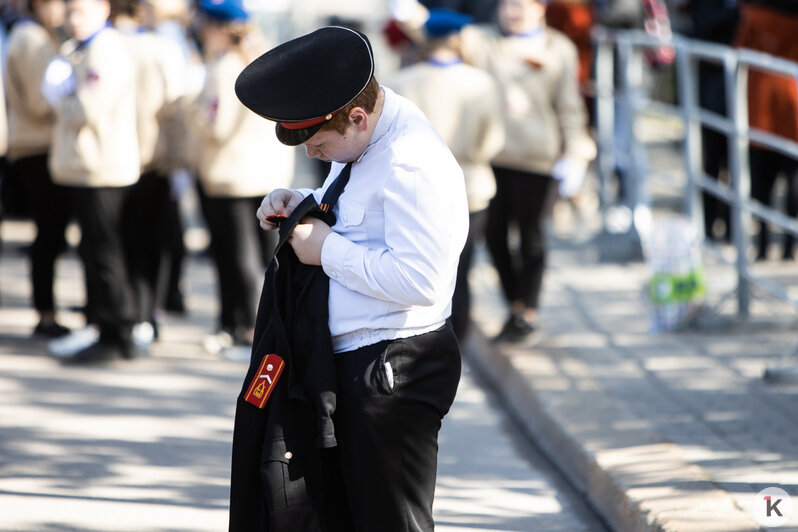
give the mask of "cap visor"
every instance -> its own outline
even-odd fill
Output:
[[[318,124],[307,128],[294,130],[285,128],[278,122],[275,129],[277,138],[282,143],[289,146],[297,146],[303,143],[312,137],[325,123]]]

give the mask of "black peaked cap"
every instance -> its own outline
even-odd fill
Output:
[[[337,26],[327,26],[279,45],[257,58],[240,73],[235,84],[235,91],[240,101],[251,110],[264,118],[277,122],[276,131],[279,141],[289,145],[298,145],[312,136],[325,122],[326,117],[344,107],[360,94],[367,85],[374,73],[373,51],[367,37],[361,33],[351,29]],[[319,122],[300,128],[285,127],[280,123],[297,124],[315,121]]]

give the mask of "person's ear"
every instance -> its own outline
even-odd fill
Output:
[[[349,118],[351,123],[359,130],[364,131],[368,128],[368,115],[362,107],[356,107],[350,111]]]

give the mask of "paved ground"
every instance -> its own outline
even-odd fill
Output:
[[[191,257],[186,273],[189,314],[185,317],[168,316],[162,327],[162,340],[154,345],[152,356],[130,363],[121,362],[102,368],[63,367],[46,354],[46,344],[28,339],[36,318],[28,307],[29,291],[26,262],[18,247],[30,239],[29,224],[3,223],[6,248],[0,255],[0,478],[0,530],[24,532],[193,532],[226,530],[230,451],[234,401],[245,370],[244,363],[212,356],[201,349],[202,337],[212,329],[216,307],[212,270],[207,259]],[[601,532],[607,530],[583,500],[529,444],[527,439],[466,366],[457,398],[440,437],[440,462],[435,513],[440,532],[492,531]],[[79,268],[73,254],[58,263],[57,297],[62,306],[78,305],[84,300]],[[60,317],[72,327],[83,323],[77,313],[63,312]],[[201,241],[199,233],[191,232],[190,239]]]
[[[755,289],[750,319],[740,320],[735,316],[733,271],[704,253],[708,284],[707,304],[694,327],[679,332],[652,334],[652,307],[644,290],[651,274],[643,262],[620,264],[599,263],[594,219],[574,217],[572,210],[561,210],[554,228],[555,237],[543,295],[542,320],[548,337],[533,349],[496,348],[486,343],[478,350],[479,368],[491,375],[512,410],[534,439],[585,494],[615,531],[760,530],[751,513],[764,511],[764,502],[755,495],[766,487],[777,486],[798,497],[798,387],[794,384],[771,385],[762,381],[763,370],[780,365],[798,346],[796,311]],[[486,336],[496,333],[504,317],[494,274],[484,261],[472,277],[480,292],[476,316]],[[798,285],[798,268],[794,262],[771,261],[754,266],[757,272],[788,286]],[[797,513],[780,530],[798,530]]]

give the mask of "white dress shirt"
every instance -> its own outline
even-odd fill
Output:
[[[329,302],[329,326],[336,352],[348,351],[384,340],[414,336],[439,328],[449,316],[459,258],[468,230],[468,208],[462,171],[444,142],[416,106],[384,86],[385,102],[368,148],[352,166],[350,179],[334,210],[337,220],[323,246],[321,256],[322,267],[330,279]],[[319,203],[326,189],[345,165],[333,162],[330,174],[321,189],[301,191],[306,195],[312,192]]]

